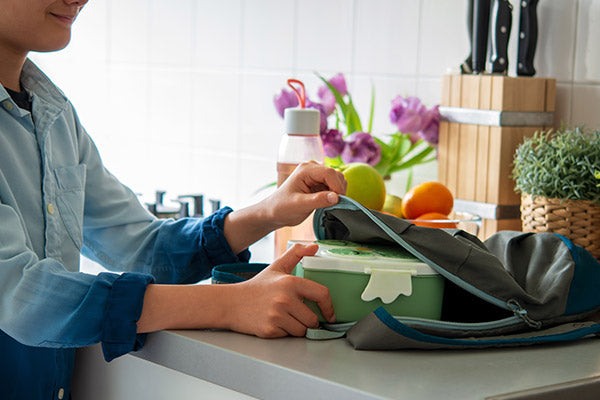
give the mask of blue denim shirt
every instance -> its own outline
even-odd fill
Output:
[[[224,217],[232,210],[227,207],[204,219],[157,220],[142,207],[134,194],[105,169],[94,144],[80,123],[71,103],[31,61],[27,60],[21,76],[21,84],[32,96],[32,113],[18,107],[0,85],[0,380],[4,397],[21,399],[68,398],[75,348],[101,342],[107,361],[141,347],[144,335],[136,335],[136,322],[140,315],[146,286],[150,283],[191,283],[208,277],[213,265],[249,260],[249,251],[234,255],[223,234]],[[102,273],[96,276],[79,272],[80,253],[112,270],[126,273]]]

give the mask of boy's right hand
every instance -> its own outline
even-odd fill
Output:
[[[306,279],[290,275],[294,268],[304,256],[313,256],[319,247],[315,245],[304,246],[296,244],[281,257],[252,279],[238,284],[234,284],[235,292],[228,302],[230,307],[227,313],[227,327],[234,331],[251,334],[265,338],[283,337],[288,335],[297,336],[304,336],[308,328],[318,328],[318,317],[303,302],[304,298],[314,301],[318,304],[325,319],[330,322],[335,322],[335,317],[330,295],[327,287]]]

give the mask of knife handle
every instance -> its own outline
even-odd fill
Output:
[[[486,60],[488,36],[490,13],[490,0],[474,0],[473,17],[474,15],[473,32],[473,37],[472,41],[473,45],[473,73],[481,73],[485,72],[485,64]]]
[[[469,54],[460,67],[462,74],[468,74],[472,73],[473,63],[472,61],[473,51],[473,4],[474,0],[467,0],[467,31],[469,40],[470,52]]]
[[[508,66],[508,54],[507,50],[512,24],[512,4],[507,0],[494,0],[494,4],[492,8],[491,51],[490,60],[492,73],[506,73]]]
[[[521,0],[521,7],[520,20],[519,35],[518,56],[517,75],[522,76],[533,76],[536,72],[533,64],[536,49],[538,29],[537,14],[537,9],[538,0]]]

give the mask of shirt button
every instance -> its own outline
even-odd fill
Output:
[[[54,207],[52,203],[48,203],[47,208],[47,212],[52,215],[54,212]]]
[[[12,111],[14,107],[14,106],[10,100],[5,100],[2,104],[4,108],[8,111]]]
[[[64,395],[64,389],[62,388],[60,388],[58,392],[58,399],[61,400],[63,399]]]

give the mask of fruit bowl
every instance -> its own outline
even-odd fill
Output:
[[[416,225],[439,228],[456,229],[461,229],[476,236],[478,234],[482,221],[481,217],[470,213],[453,211],[448,217],[448,219],[404,219]]]

